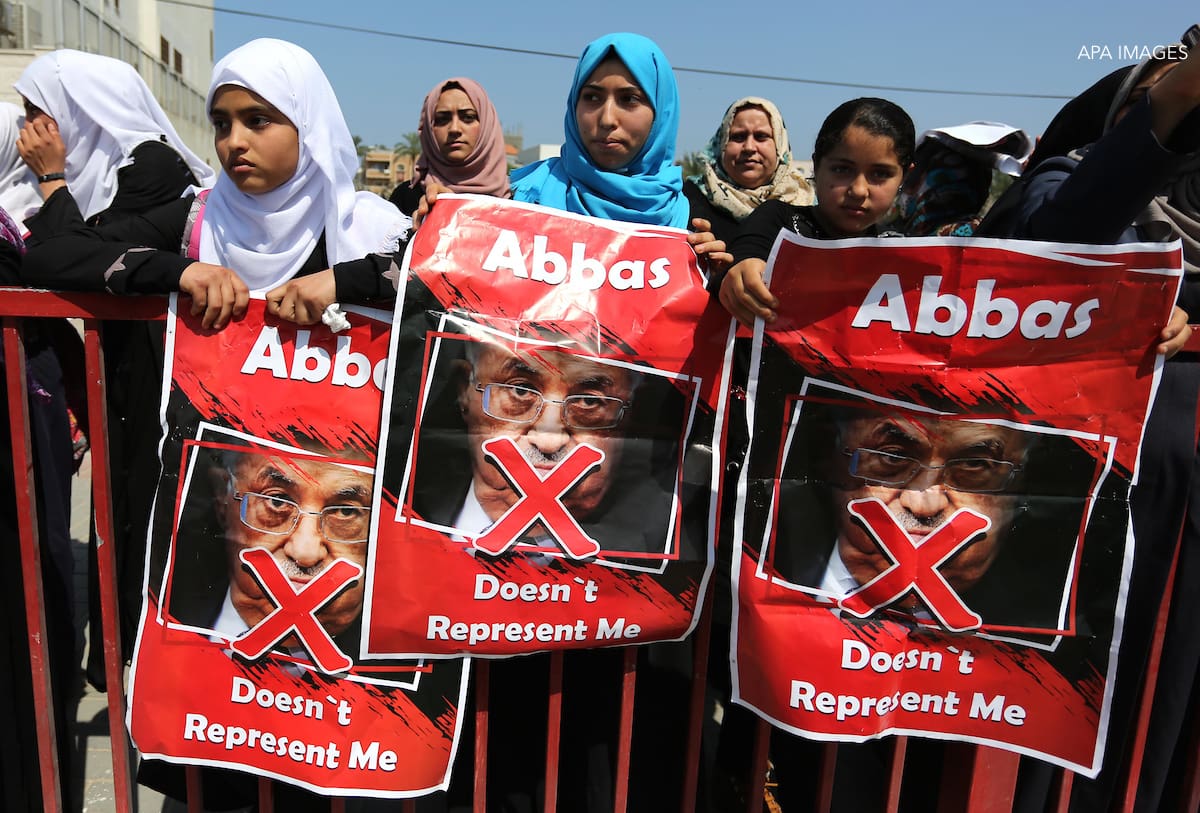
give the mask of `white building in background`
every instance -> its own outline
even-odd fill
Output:
[[[70,48],[117,58],[130,63],[140,72],[185,142],[212,166],[217,166],[211,130],[204,107],[214,58],[212,0],[189,0],[189,5],[143,0],[0,0],[0,101],[22,102],[12,85],[35,57],[58,48]]]
[[[559,157],[561,152],[561,145],[557,144],[536,144],[524,149],[520,151],[513,162],[516,167],[522,167],[548,158]]]

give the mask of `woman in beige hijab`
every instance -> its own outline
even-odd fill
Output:
[[[734,102],[727,110],[720,126],[701,155],[701,172],[684,184],[684,192],[692,206],[693,215],[709,220],[717,238],[730,243],[737,232],[738,224],[765,200],[776,199],[798,206],[811,204],[814,199],[812,189],[802,170],[793,163],[786,127],[778,108],[769,100],[758,97],[744,97]]]

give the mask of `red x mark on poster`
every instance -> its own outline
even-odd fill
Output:
[[[534,469],[511,438],[499,437],[483,442],[482,448],[489,459],[497,465],[521,497],[486,531],[474,540],[474,547],[491,555],[498,555],[506,551],[540,519],[548,534],[557,540],[569,557],[579,560],[594,556],[600,551],[599,542],[587,535],[562,502],[562,497],[604,460],[604,452],[590,445],[581,444],[572,449],[544,478]]]
[[[846,510],[862,521],[883,552],[895,564],[839,601],[839,607],[857,617],[865,617],[898,599],[912,589],[942,626],[951,631],[960,632],[981,627],[982,618],[968,608],[938,569],[947,560],[991,527],[991,519],[968,509],[959,509],[918,544],[909,535],[884,503],[876,497],[849,501]]]
[[[328,674],[343,673],[354,664],[337,646],[315,615],[316,611],[362,575],[363,567],[344,559],[338,559],[297,591],[285,575],[275,557],[265,548],[249,548],[240,552],[239,557],[259,582],[276,608],[244,635],[232,643],[232,650],[252,661],[260,658],[280,641],[294,633],[320,670]]]

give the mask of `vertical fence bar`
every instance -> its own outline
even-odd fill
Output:
[[[103,354],[96,315],[115,310],[107,297],[72,296],[26,291],[14,292],[4,309],[47,316],[84,316],[93,487],[106,674],[109,683],[108,706],[117,810],[133,810],[130,750],[125,731],[124,675],[117,610],[116,581]],[[21,317],[3,315],[2,327],[17,501],[26,622],[30,631],[30,665],[33,681],[43,798],[47,811],[63,810],[53,710],[35,507],[35,484],[32,471]],[[949,745],[938,809],[958,813],[1008,813],[1013,803],[1018,757],[1000,750],[955,743]],[[1176,583],[1177,550],[1159,611],[1124,792],[1125,809],[1130,809],[1136,793],[1172,591],[1189,588]],[[561,731],[563,654],[551,655],[547,734],[545,811],[556,811]],[[697,669],[692,688],[682,808],[694,805],[703,719],[703,669]],[[625,809],[636,667],[632,648],[625,653],[617,785],[619,811]],[[487,665],[482,662],[477,682],[475,810],[486,811],[486,744],[488,736]],[[1192,719],[1183,777],[1176,788],[1182,811],[1200,810],[1200,715]],[[757,722],[747,811],[760,813],[769,755],[770,725]],[[827,811],[831,807],[837,745],[823,745],[814,809]],[[890,767],[887,810],[897,810],[907,741],[897,737]],[[1052,785],[1051,809],[1067,811],[1074,775],[1061,770]],[[161,304],[135,301],[122,305],[118,318],[161,319]],[[188,811],[203,811],[200,770],[189,766],[186,770]],[[707,653],[711,606],[708,597],[696,633],[696,663],[703,663]],[[273,807],[271,781],[259,781],[259,810],[268,813]],[[331,810],[345,810],[345,799],[332,799]],[[416,801],[403,800],[404,811],[416,811]]]
[[[273,813],[274,807],[273,781],[265,777],[259,777],[257,784],[257,790],[258,804],[257,813]]]
[[[631,646],[623,648],[623,661],[621,707],[618,734],[618,745],[614,789],[614,813],[625,813],[627,806],[632,735],[636,687],[637,663],[637,649]]]
[[[1008,813],[1012,809],[1020,755],[998,749],[955,742],[947,743],[938,808],[939,813]]]
[[[1067,813],[1075,774],[1071,770],[1059,769],[1055,780],[1052,785],[1052,813]]]
[[[3,322],[4,356],[14,479],[25,610],[36,728],[42,798],[45,809],[56,813],[63,809],[57,743],[50,669],[40,553],[40,544],[36,513],[36,485],[33,473],[33,454],[30,433],[26,379],[27,375],[24,342],[19,319],[4,317]]]
[[[1134,807],[1152,712],[1155,692],[1168,621],[1182,539],[1182,535],[1176,545],[1156,620],[1153,637],[1140,698],[1133,743],[1130,752],[1125,778],[1125,784],[1121,811],[1132,811]]]
[[[1193,712],[1191,723],[1191,732],[1188,738],[1185,752],[1188,756],[1185,763],[1184,774],[1182,781],[1181,803],[1180,810],[1194,812],[1200,809],[1200,705]]]
[[[885,802],[885,810],[889,813],[898,813],[907,748],[907,736],[898,736],[893,739],[893,748],[890,761],[887,794]]]
[[[185,773],[186,801],[188,813],[204,813],[203,790],[200,768],[195,766],[185,766]]]
[[[125,731],[124,665],[117,594],[117,569],[114,545],[114,527],[112,513],[111,471],[107,431],[107,406],[104,358],[99,322],[88,318],[84,323],[85,363],[92,465],[92,499],[97,547],[97,560],[104,653],[114,791],[119,811],[133,810],[129,743]]]
[[[837,764],[838,744],[834,743],[826,743],[821,746],[821,754],[818,769],[818,779],[814,809],[818,813],[828,813],[832,809],[834,790],[834,782]]]
[[[1193,737],[1190,752],[1189,763],[1183,785],[1180,810],[1194,812],[1200,809],[1200,737]]]
[[[485,660],[477,660],[472,664],[475,671],[475,707],[474,774],[473,809],[474,813],[486,813],[487,761],[489,730],[490,664]]]
[[[547,737],[545,776],[545,792],[544,809],[545,813],[555,813],[557,806],[557,793],[561,729],[563,658],[563,651],[556,651],[550,654],[549,677]]]
[[[680,813],[691,813],[695,810],[699,778],[699,763],[705,718],[708,661],[711,637],[711,619],[714,588],[706,592],[699,622],[693,634],[693,669],[688,712],[687,740],[685,754],[683,786],[680,796]]]
[[[761,813],[763,806],[763,799],[769,754],[771,727],[766,721],[760,719],[755,721],[753,750],[747,787],[747,800],[746,813]]]

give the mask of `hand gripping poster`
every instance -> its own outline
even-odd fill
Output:
[[[391,313],[348,308],[349,330],[334,334],[324,325],[301,327],[266,314],[264,300],[252,299],[246,316],[219,331],[207,330],[173,298],[168,318],[161,477],[151,529],[146,596],[130,681],[129,726],[140,753],[186,764],[230,767],[280,779],[324,794],[396,797],[419,795],[445,786],[459,733],[467,663],[363,659],[363,597],[373,579],[368,567],[371,502]]]
[[[746,396],[752,437],[738,491],[740,555],[734,557],[732,576],[738,598],[731,655],[736,700],[784,730],[824,740],[859,741],[888,734],[913,734],[999,746],[1092,775],[1099,769],[1132,551],[1128,499],[1137,475],[1143,425],[1162,367],[1152,347],[1170,312],[1181,276],[1178,247],[1097,247],[993,241],[911,240],[810,241],[788,234],[775,243],[767,279],[781,303],[776,322],[755,327]]]
[[[376,580],[368,586],[369,652],[376,655],[501,656],[556,649],[603,647],[682,638],[694,627],[712,564],[713,491],[724,350],[730,324],[708,298],[685,233],[593,219],[520,203],[467,196],[442,196],[410,245],[405,286],[392,337],[381,463],[373,515],[376,543],[368,553]]]

